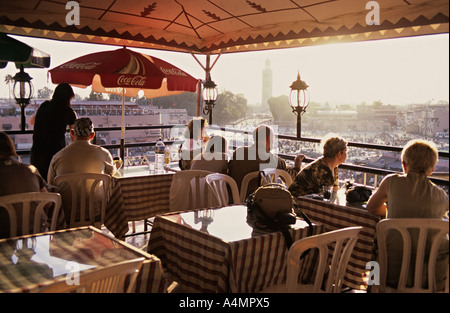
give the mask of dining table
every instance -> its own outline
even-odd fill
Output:
[[[333,193],[330,199],[324,199],[323,194],[315,194],[299,196],[295,200],[300,209],[313,221],[322,224],[325,232],[331,231],[348,227],[359,226],[363,226],[350,258],[344,279],[343,285],[349,288],[359,290],[367,290],[368,286],[368,275],[369,269],[366,268],[366,264],[371,261],[375,261],[376,251],[376,227],[381,218],[366,211],[366,202],[356,203],[349,203],[346,198],[346,191],[344,187]],[[329,254],[333,253],[332,247],[330,247]]]
[[[0,240],[0,293],[25,293],[38,292],[54,282],[63,279],[74,279],[74,275],[81,275],[85,272],[110,266],[128,260],[144,258],[143,264],[139,272],[134,290],[137,293],[163,293],[167,291],[166,281],[160,260],[155,256],[149,254],[111,236],[105,234],[100,230],[92,226],[86,226],[43,233],[9,238]],[[128,280],[126,280],[124,288],[127,287]]]
[[[173,212],[155,217],[147,251],[160,259],[169,281],[174,280],[181,284],[187,292],[222,293],[239,293],[258,292],[270,286],[286,282],[287,267],[286,260],[288,251],[283,234],[278,231],[269,231],[256,228],[247,215],[247,207],[243,205],[232,205],[224,207],[190,211]],[[308,224],[298,217],[295,224],[291,225],[289,231],[294,242],[311,234]],[[302,263],[302,274],[300,279],[304,282],[310,282],[312,277],[312,269],[315,265],[315,256],[312,252]],[[317,223],[312,225],[312,234],[318,234],[322,232],[322,226]]]
[[[158,173],[150,172],[147,165],[135,166],[124,167],[118,170],[112,178],[110,199],[107,205],[104,224],[115,237],[123,239],[125,235],[129,232],[129,222],[145,220],[154,216],[168,212],[170,207],[169,195],[174,171],[166,170]]]

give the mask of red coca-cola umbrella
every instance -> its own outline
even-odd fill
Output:
[[[124,115],[124,96],[135,97],[141,89],[146,98],[151,98],[163,96],[179,94],[185,92],[196,92],[198,80],[193,77],[176,66],[155,57],[135,52],[124,47],[120,49],[89,54],[69,61],[50,70],[51,79],[53,84],[68,83],[74,86],[84,88],[88,86],[92,86],[92,90],[97,92],[117,94],[122,95],[122,146],[121,150],[123,151],[123,145],[125,126]]]
[[[68,83],[74,86],[84,88],[92,85],[92,89],[97,92],[111,93],[133,97],[137,95],[140,90],[144,90],[144,95],[148,98],[173,94],[178,94],[184,92],[195,92],[197,87],[198,80],[177,67],[160,59],[133,51],[126,48],[122,48],[117,50],[100,52],[89,54],[67,62],[50,70],[49,71],[53,84]]]

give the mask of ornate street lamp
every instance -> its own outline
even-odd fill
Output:
[[[212,109],[214,108],[215,102],[217,98],[218,93],[217,90],[216,85],[211,79],[210,75],[208,73],[208,76],[206,80],[203,85],[203,90],[202,94],[203,96],[203,100],[205,104],[203,110],[203,114],[205,115],[209,115],[209,124],[212,125]]]
[[[289,102],[293,111],[297,116],[297,138],[301,138],[301,115],[305,113],[306,109],[309,104],[309,93],[307,89],[309,86],[305,82],[300,79],[300,75],[298,72],[297,80],[292,83],[290,87],[291,89]]]
[[[31,82],[31,78],[29,74],[25,73],[22,65],[19,71],[13,78],[14,82],[13,89],[13,93],[16,103],[20,106],[21,110],[21,131],[25,131],[26,120],[25,117],[25,108],[29,103],[33,93],[33,86]]]

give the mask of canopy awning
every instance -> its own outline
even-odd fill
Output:
[[[50,55],[32,47],[20,41],[10,37],[5,34],[0,33],[0,68],[4,68],[8,62],[14,62],[17,68],[23,67],[26,68],[48,68],[50,65]]]
[[[67,1],[29,0],[0,0],[0,32],[21,35],[63,40],[198,53],[225,53],[317,45],[331,43],[362,41],[433,34],[448,33],[449,7],[449,0],[379,0],[375,1],[359,0],[163,0],[139,1],[120,0],[98,1],[78,1],[79,7],[79,24],[72,24],[77,22],[77,9],[72,8],[66,9]],[[367,3],[376,5],[366,7]]]

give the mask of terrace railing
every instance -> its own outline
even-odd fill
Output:
[[[399,171],[345,163],[339,166],[340,169],[348,171],[349,176],[360,172],[363,176],[362,184],[374,187],[380,182],[382,177]],[[355,142],[350,142],[347,143],[349,147],[359,148],[369,150],[387,151],[401,153],[402,147]],[[156,141],[153,142],[125,143],[123,147],[119,144],[113,144],[101,145],[111,151],[117,151],[140,147],[149,147],[150,149],[155,145]],[[156,125],[154,126],[127,126],[125,130],[139,130],[160,129],[163,135],[163,129],[171,129],[175,127],[184,128],[186,125]],[[307,142],[315,144],[320,144],[320,139],[316,138],[309,138],[303,137],[299,139],[294,136],[278,134],[278,140],[288,140],[294,142]],[[251,134],[251,131],[225,127],[210,126],[212,131],[218,131],[226,133],[239,134]],[[449,183],[447,172],[447,179],[435,177],[430,177],[431,181],[442,187],[448,191]],[[103,127],[101,128],[96,128],[96,132],[120,131],[121,127]],[[5,132],[11,135],[24,134],[32,134],[31,130],[23,132],[18,130],[9,130]],[[279,156],[289,161],[294,161],[295,155],[279,153]],[[439,151],[439,158],[449,159],[449,152]],[[179,143],[181,141],[164,139],[166,146]],[[18,150],[18,155],[25,155],[31,152],[28,150]],[[309,163],[316,159],[307,156],[302,162]],[[126,151],[122,151],[127,159]],[[370,182],[368,181],[370,177]]]

